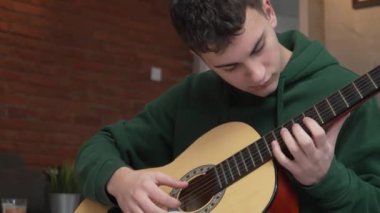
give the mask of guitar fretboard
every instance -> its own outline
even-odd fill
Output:
[[[375,94],[380,90],[380,65],[366,74],[360,77],[351,83],[323,100],[289,121],[265,135],[261,138],[215,166],[207,172],[204,178],[213,180],[213,193],[215,194],[242,178],[273,158],[270,144],[273,140],[277,140],[282,148],[285,149],[285,144],[280,135],[280,131],[283,127],[290,129],[293,124],[296,123],[300,124],[304,129],[308,129],[304,125],[302,121],[304,117],[310,117],[317,121],[322,127],[326,128],[330,122],[347,112],[351,111],[356,106]]]

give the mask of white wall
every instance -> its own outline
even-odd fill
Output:
[[[380,65],[380,6],[362,9],[352,9],[352,0],[325,0],[325,43],[327,47],[338,59],[342,64],[359,73],[364,73],[370,70],[376,65]]]

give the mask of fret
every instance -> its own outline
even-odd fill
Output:
[[[246,171],[248,171],[248,167],[245,160],[243,153],[244,150],[243,149],[240,153],[239,151],[241,160],[243,163]]]
[[[288,129],[292,127],[287,128],[286,126],[292,123],[286,123],[286,124],[282,126],[275,129],[276,134],[278,137],[278,141],[279,143],[283,142],[282,139],[281,133],[281,129],[284,128]]]
[[[284,124],[280,127],[279,127],[274,130],[273,130],[277,136],[277,141],[281,149],[287,149],[286,146],[286,145],[281,136],[281,133],[280,133],[283,127],[284,128],[288,130],[291,130],[292,126],[293,124],[294,126],[293,122],[288,121],[288,122]],[[271,153],[271,156],[273,156],[273,153]]]
[[[227,159],[229,165],[230,165],[232,176],[233,174],[233,178],[234,180],[236,179],[240,176],[240,170],[239,172],[240,167],[236,164],[235,165],[235,161],[234,159],[235,155],[231,156],[231,157]],[[237,176],[238,174],[239,176]]]
[[[319,114],[319,113],[314,105],[313,107],[308,109],[309,110],[304,111],[306,112],[304,113],[305,117],[309,117],[317,121],[318,123],[324,123],[322,118]],[[319,122],[318,121],[319,119]]]
[[[222,161],[224,162],[221,162],[221,166],[224,176],[225,174],[226,180],[226,181],[228,184],[232,182],[233,181],[232,177],[230,177],[228,170],[225,165],[226,161]]]
[[[259,144],[255,143],[257,151],[259,154],[261,161],[262,163],[264,161],[259,149],[258,145]]]
[[[282,137],[279,137],[274,134],[273,135],[274,131],[273,131],[269,133],[263,137],[264,140],[267,145],[267,149],[268,149],[271,156],[273,155],[273,154],[269,146],[269,145],[272,141],[277,140],[279,143],[280,141],[279,139]],[[276,139],[278,138],[278,140]]]
[[[235,155],[232,156],[236,166],[239,176],[240,177],[241,176],[240,169],[240,168],[236,160]]]
[[[340,90],[339,91],[338,90],[339,94],[343,100],[346,105],[347,108],[349,108],[349,105],[345,98]]]
[[[271,142],[275,140],[275,138],[272,133],[271,131],[270,133],[269,133],[262,138],[266,138],[263,140],[267,141],[271,141]]]
[[[380,85],[380,66],[377,67],[373,70],[368,73],[371,78],[375,83],[377,86],[378,88]]]
[[[342,98],[339,94],[340,93],[335,93],[326,99],[330,100],[330,102],[336,113],[336,115],[338,115],[345,111],[348,108],[344,102]]]
[[[318,110],[314,104],[313,108],[315,111],[316,112],[321,124],[324,124],[325,122],[323,119],[323,118]]]
[[[265,137],[263,137],[263,140],[270,155],[271,157],[272,155],[271,149],[270,149],[267,141]]]
[[[332,112],[334,115],[335,117],[336,115],[336,113],[333,108],[329,100],[328,99],[327,97],[326,99],[325,99]]]
[[[235,180],[235,178],[232,171],[229,161],[229,159],[226,160],[228,167],[228,169],[232,178],[232,180]]]
[[[242,161],[244,161],[244,162],[247,167],[248,171],[253,170],[255,167],[255,165],[253,161],[252,156],[250,153],[249,146],[247,147],[241,151],[242,155],[241,158],[242,156]]]
[[[281,126],[283,127],[277,128],[276,127],[277,134],[279,137],[278,136],[278,141],[277,141],[279,144],[281,149],[286,148],[286,146],[282,138],[280,133],[282,128],[284,128],[290,131],[291,131],[293,125],[296,123],[294,119],[289,120],[287,123],[286,123]]]
[[[334,117],[334,115],[332,111],[331,110],[330,106],[328,104],[326,99],[324,99],[324,100],[316,104],[315,106],[318,110],[325,124],[330,118]],[[319,123],[322,124],[324,123]]]
[[[229,185],[227,184],[229,183],[226,175],[223,167],[222,164],[218,164],[216,167],[220,166],[219,167],[221,168],[223,177],[224,177],[225,183],[225,185]]]
[[[361,77],[354,81],[355,84],[361,93],[363,97],[367,97],[370,93],[374,91],[375,89],[372,84],[369,78],[367,78],[367,75],[365,75]]]
[[[259,140],[256,142],[258,146],[263,157],[263,161],[267,161],[265,160],[270,159],[270,155],[267,151],[267,149],[265,145],[263,140],[259,139],[261,140]]]
[[[359,94],[356,92],[355,87],[351,84],[347,86],[340,90],[343,95],[349,104],[351,106],[358,102],[361,98]]]
[[[250,146],[247,147],[247,148],[249,155],[254,167],[256,167],[256,164],[253,157],[249,148]]]
[[[363,98],[363,96],[355,84],[355,82],[352,83],[352,84],[360,96],[362,100]]]
[[[375,82],[369,74],[368,72],[366,75],[376,89],[378,89],[378,87]]]
[[[223,187],[223,186],[218,173],[217,168],[215,165],[213,168],[215,175],[217,178],[220,189],[224,188]]]
[[[275,135],[274,131],[270,132],[272,133],[274,140],[278,140],[276,135]]]

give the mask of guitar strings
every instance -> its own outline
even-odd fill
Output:
[[[265,150],[265,153],[261,152],[262,156],[263,155],[265,154],[267,157],[269,152],[271,156],[271,154],[270,151]],[[213,186],[215,186],[215,181],[211,180],[214,178],[209,179],[209,180],[206,184],[209,186],[211,186],[207,183],[209,183],[209,181],[213,181]],[[242,163],[239,160],[239,163],[237,170],[239,170],[238,168],[241,168]],[[368,85],[364,85],[367,89],[369,86],[373,87],[373,83],[372,85],[370,84],[366,84]],[[259,155],[255,154],[254,153],[254,157],[257,161],[258,158],[256,157]],[[376,83],[379,79],[380,81],[380,77],[375,79]],[[353,97],[353,96],[352,92],[349,97]],[[206,188],[207,191],[208,192],[211,190],[207,189],[207,188],[211,188],[209,187]],[[323,113],[326,113],[326,111],[325,109]],[[236,168],[236,166],[233,166],[233,168]],[[205,190],[205,188],[201,186],[203,190],[204,188]],[[185,197],[184,195],[184,199],[186,199]],[[220,175],[216,174],[217,175],[219,176]],[[331,109],[326,109],[329,110]],[[192,190],[195,191],[197,190]],[[222,177],[218,177],[220,178]],[[244,161],[243,162],[244,164]],[[236,173],[235,174],[236,176]]]
[[[215,176],[218,176],[219,180],[226,179],[224,176],[234,176],[231,174],[237,175],[236,172],[232,172],[234,168],[238,171],[242,171],[247,168],[246,162],[250,162],[246,159],[252,160],[256,162],[260,162],[262,157],[268,158],[269,156],[272,157],[272,153],[271,150],[265,149],[263,150],[265,151],[259,150],[251,155],[253,159],[249,156],[247,159],[243,154],[244,160],[242,161],[238,161],[238,165],[235,166],[236,163],[231,164],[234,166],[229,166],[230,171],[230,175],[226,174],[222,177],[218,174],[216,170],[214,171]],[[217,187],[218,187],[216,180],[215,182],[215,177],[209,177],[212,175],[208,174],[210,175],[206,175],[206,181],[202,180],[201,185],[197,184],[201,181],[196,182],[197,178],[192,184],[197,185],[190,190],[190,193],[183,196],[182,199],[186,203],[191,202],[194,195],[191,193],[202,194],[208,193]],[[356,83],[354,80],[357,85],[364,89],[373,88],[374,84],[365,80],[364,78],[358,78]],[[357,97],[358,91],[349,87],[344,87],[341,91],[345,89],[349,89],[347,100],[348,102],[353,97]],[[326,116],[327,114],[331,114],[331,108],[327,107],[323,108],[323,106],[321,112],[319,112],[321,116]],[[380,72],[379,75],[369,76],[375,83],[380,82]],[[335,100],[339,97],[331,96],[333,104],[333,101],[337,103],[342,102],[340,97],[340,101]],[[267,144],[267,141],[260,139],[255,142],[262,141]],[[276,136],[278,133],[280,128],[277,128],[273,131],[277,131]],[[224,161],[214,167],[221,166]],[[240,179],[240,177],[236,178],[232,178],[232,180],[236,179]],[[228,180],[225,180],[228,186]],[[316,112],[313,117],[317,116]],[[264,163],[260,163],[259,167]],[[257,168],[255,165],[253,168]],[[325,99],[330,98],[329,96]]]
[[[257,155],[258,154],[254,155],[255,156],[254,159],[256,159],[256,162],[258,158]],[[322,111],[322,117],[324,113],[325,115],[326,110],[325,109],[323,113]],[[260,154],[268,154],[266,153],[260,152],[262,153]],[[241,168],[241,165],[239,167],[240,168]],[[241,164],[240,162],[240,161],[238,162]],[[236,166],[232,167],[235,168],[235,167]],[[239,170],[241,169],[238,169],[238,171]],[[228,176],[230,176],[229,174]],[[352,96],[352,95],[351,94],[351,96]],[[330,111],[330,110],[329,109],[329,111]],[[259,142],[259,141],[258,140],[258,142]],[[265,151],[266,151],[266,150],[265,149]],[[269,151],[268,152],[269,154]],[[243,163],[244,163],[244,162],[243,161]],[[222,179],[223,179],[223,178],[222,177]]]
[[[234,167],[233,165],[233,168],[236,168],[239,172],[242,169],[238,169],[242,167],[242,166],[241,166],[244,161],[242,163],[239,161],[240,166],[239,164],[237,167],[238,167],[237,169],[235,165]],[[265,153],[261,152],[262,156],[263,155],[269,156],[268,155],[269,152],[271,156],[270,150],[265,150]],[[211,180],[214,178],[209,179],[209,180],[206,184],[210,186],[211,185],[207,184],[210,180],[214,182],[213,186],[215,186],[215,181]],[[364,86],[367,88],[372,85],[371,84],[367,85]],[[255,158],[257,159],[258,154],[254,154]],[[206,189],[207,191],[205,192],[209,192],[211,190]],[[354,95],[352,94],[348,97],[352,97]],[[326,113],[326,111],[325,109],[323,113]],[[245,169],[246,167],[246,165],[244,165]],[[205,189],[203,186],[202,189]],[[378,80],[380,79],[376,79],[376,81]],[[186,199],[185,197],[184,195],[184,199]],[[257,141],[258,142],[261,140]],[[209,188],[211,187],[206,187]],[[192,190],[195,191],[197,190]],[[191,198],[191,193],[190,196]],[[217,173],[216,175],[218,175]],[[373,85],[372,86],[373,88]],[[231,173],[231,170],[230,171]],[[236,173],[235,174],[236,176]]]

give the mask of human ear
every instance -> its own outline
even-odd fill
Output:
[[[274,29],[277,25],[277,18],[274,10],[270,1],[271,0],[264,0],[263,5],[263,11],[266,18],[269,22]]]

